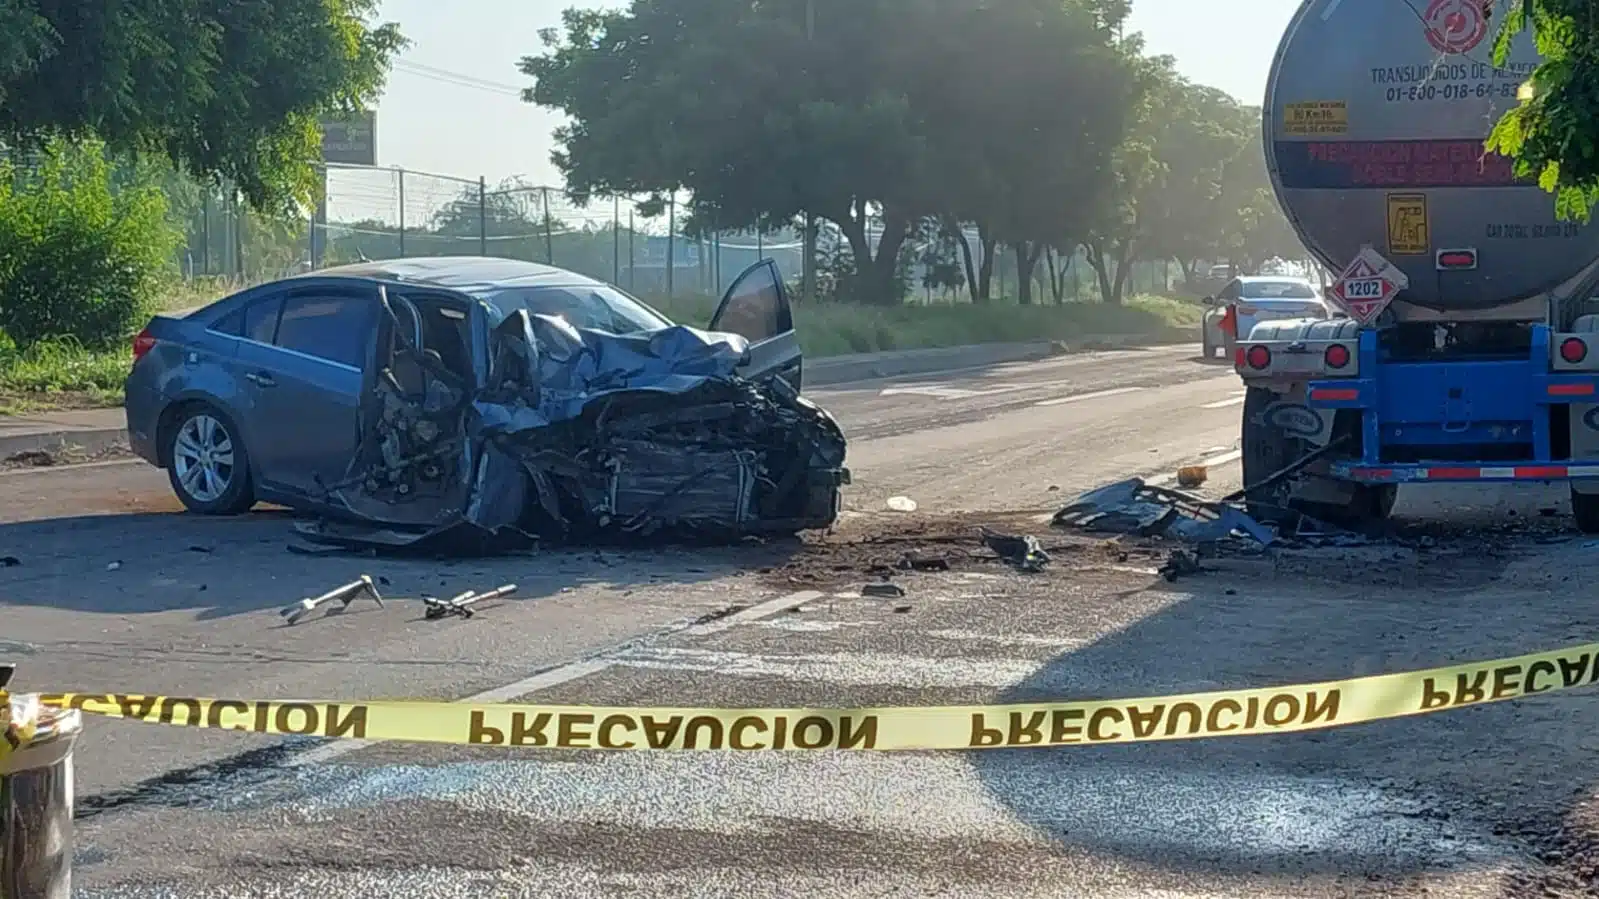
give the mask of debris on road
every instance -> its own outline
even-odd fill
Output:
[[[1276,539],[1275,533],[1226,501],[1212,501],[1176,490],[1147,484],[1141,478],[1133,478],[1084,493],[1055,514],[1052,520],[1053,525],[1099,532],[1144,536],[1168,536],[1194,543],[1218,542],[1240,532],[1262,545],[1271,545]]]
[[[893,583],[883,582],[865,584],[861,589],[861,595],[876,598],[900,598],[906,595],[905,589]]]
[[[894,496],[887,499],[886,506],[889,510],[898,512],[907,513],[915,512],[919,505],[911,498],[904,496]]]
[[[364,595],[374,600],[379,607],[383,607],[383,600],[371,576],[363,574],[360,579],[341,586],[317,597],[304,599],[294,605],[284,609],[280,613],[286,620],[286,624],[292,626],[323,604],[333,601],[341,602],[340,612],[344,611],[357,599]]]
[[[541,539],[560,542],[675,537],[721,541],[826,528],[838,519],[841,487],[849,482],[845,438],[835,419],[779,378],[749,380],[738,373],[750,354],[744,338],[680,326],[644,333],[621,335],[575,327],[559,317],[516,311],[496,323],[489,336],[487,387],[472,392],[470,373],[450,369],[436,352],[417,346],[421,330],[401,322],[387,298],[381,299],[394,326],[373,385],[363,400],[363,432],[344,480],[326,487],[326,499],[360,524],[326,520],[297,526],[298,535],[318,545],[459,554],[496,553],[533,547]]]
[[[1050,557],[1036,538],[1030,535],[1014,535],[999,533],[985,527],[979,529],[983,543],[1007,562],[1021,570],[1032,573],[1041,572],[1050,561]]]
[[[1201,465],[1180,467],[1176,473],[1176,480],[1179,486],[1184,489],[1195,489],[1203,485],[1208,479],[1208,471],[1206,467]]]
[[[930,556],[919,555],[914,553],[907,553],[900,561],[899,566],[902,570],[927,572],[950,571],[950,566],[948,558],[942,555]]]
[[[1203,573],[1203,569],[1196,554],[1186,550],[1178,549],[1172,551],[1163,565],[1158,569],[1158,573],[1168,582],[1175,582],[1180,577]]]
[[[424,615],[427,620],[437,620],[452,616],[468,619],[474,617],[474,612],[470,607],[477,603],[504,598],[516,592],[518,588],[516,584],[507,584],[488,592],[480,594],[473,590],[466,591],[449,600],[440,600],[433,597],[424,597],[423,601],[426,607]]]

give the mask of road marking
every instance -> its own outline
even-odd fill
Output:
[[[565,664],[504,686],[488,690],[456,701],[463,703],[502,703],[541,690],[567,683],[612,668],[618,658],[638,648],[628,645],[622,645],[602,652],[594,657]],[[701,636],[727,630],[740,624],[757,621],[824,597],[823,592],[803,591],[776,598],[714,621],[679,629],[669,629],[658,635],[677,634]],[[372,745],[372,741],[351,741],[330,742],[300,754],[286,763],[290,768],[325,763]]]
[[[1125,387],[1040,401],[1033,405],[1040,407],[1050,407],[1070,403],[1125,394],[1143,390],[1143,387]]]
[[[1199,408],[1206,409],[1218,409],[1243,404],[1245,401],[1245,395],[1241,393],[1233,397],[1223,400],[1204,404]]]
[[[934,385],[929,386],[883,389],[879,395],[884,397],[900,395],[923,396],[939,399],[961,399],[981,396],[1000,391],[988,390],[975,390]]]
[[[1241,450],[1234,450],[1201,460],[1197,465],[1208,469],[1228,464],[1241,458],[1242,454]],[[1152,486],[1164,486],[1176,481],[1176,473],[1167,473],[1154,476],[1145,480],[1146,484]]]

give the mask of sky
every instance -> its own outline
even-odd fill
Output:
[[[558,186],[561,180],[549,160],[552,130],[561,122],[557,116],[518,99],[517,91],[531,82],[516,69],[519,58],[540,53],[539,29],[559,25],[561,10],[571,6],[598,7],[623,5],[613,0],[383,0],[382,20],[398,22],[413,44],[401,55],[378,107],[377,142],[378,164],[469,179],[486,178],[491,186],[513,176],[531,183]],[[1220,88],[1251,105],[1260,104],[1270,62],[1279,38],[1297,4],[1296,0],[1230,0],[1225,4],[1196,3],[1191,0],[1135,0],[1131,29],[1144,33],[1149,53],[1174,55],[1180,71],[1192,80]],[[460,186],[408,175],[408,207],[458,190]],[[377,200],[378,184],[362,190]]]

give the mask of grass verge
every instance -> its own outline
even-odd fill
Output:
[[[796,308],[797,324],[805,351],[811,359],[858,353],[958,346],[967,344],[1071,339],[1104,335],[1140,335],[1159,339],[1193,332],[1205,310],[1196,302],[1157,296],[1139,296],[1118,307],[1096,302],[1071,302],[1061,305],[1020,306],[1002,300],[989,305],[945,304],[880,307],[825,303]],[[52,410],[111,407],[120,404],[122,383],[130,363],[130,350],[91,351],[69,342],[42,343],[26,350],[15,349],[0,333],[0,415],[18,415]],[[718,301],[714,297],[695,295],[649,299],[650,304],[675,321],[701,326],[708,322]],[[223,286],[204,284],[174,292],[161,306],[169,311],[202,305],[228,292]]]

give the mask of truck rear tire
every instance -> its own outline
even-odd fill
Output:
[[[1374,485],[1350,484],[1349,502],[1338,505],[1302,502],[1292,499],[1291,480],[1246,499],[1246,511],[1258,521],[1286,527],[1296,523],[1301,515],[1308,515],[1341,527],[1359,529],[1389,517],[1397,499],[1397,484]],[[1244,404],[1241,442],[1243,478],[1245,485],[1257,484],[1296,462],[1316,448],[1310,442],[1286,433],[1264,420],[1264,414],[1278,396],[1267,388],[1248,387]]]
[[[1599,494],[1585,494],[1579,493],[1573,488],[1570,492],[1570,500],[1575,522],[1580,532],[1587,534],[1599,534]]]

